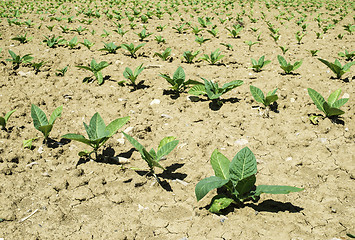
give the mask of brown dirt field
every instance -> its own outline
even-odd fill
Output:
[[[216,1],[204,1],[184,6],[168,1],[159,3],[164,14],[161,20],[154,15],[144,25],[139,17],[132,21],[137,24],[134,30],[130,29],[130,22],[123,11],[132,12],[131,1],[110,6],[110,2],[94,1],[90,4],[83,1],[66,2],[61,5],[56,1],[12,2],[4,0],[1,6],[0,39],[1,56],[0,71],[0,107],[2,116],[16,108],[7,125],[8,129],[0,131],[0,238],[10,239],[227,239],[348,239],[347,233],[355,234],[354,179],[355,122],[354,117],[354,67],[339,80],[317,57],[333,61],[337,57],[343,65],[345,59],[338,57],[338,52],[355,51],[355,34],[346,33],[343,26],[354,23],[354,4],[350,1],[301,1],[299,6],[273,5],[268,9],[265,1],[255,1],[253,6],[246,1],[235,2],[233,6],[220,4]],[[214,149],[218,149],[230,159],[246,145],[256,156],[258,164],[257,184],[286,185],[302,187],[305,191],[283,195],[262,195],[258,203],[248,202],[244,206],[231,208],[219,215],[208,212],[207,208],[216,191],[212,191],[198,203],[194,193],[195,185],[203,178],[214,175],[209,160]],[[127,130],[146,147],[156,147],[164,136],[174,136],[180,141],[178,147],[161,163],[167,171],[156,170],[164,185],[159,187],[154,178],[132,168],[147,169],[147,164],[119,131],[100,150],[100,161],[81,159],[77,152],[88,148],[82,143],[60,139],[65,133],[78,133],[86,135],[83,122],[88,123],[95,112],[99,112],[106,124],[119,117],[130,116],[130,121],[120,130]],[[173,74],[179,65],[183,67],[187,78],[201,81],[201,77],[217,81],[221,84],[234,80],[243,80],[245,84],[221,96],[224,105],[217,109],[203,96],[197,101],[192,101],[186,90],[177,97],[169,94],[169,85],[159,74]],[[319,125],[312,125],[309,119],[309,114],[321,114],[307,93],[307,88],[313,88],[326,97],[338,88],[342,89],[341,97],[350,96],[349,100],[341,109],[346,113],[336,120],[319,118]],[[48,115],[59,106],[63,106],[62,116],[58,118],[50,135],[54,142],[50,146],[43,143],[43,135],[34,128],[30,112],[31,104],[37,105]],[[201,28],[196,18],[210,16],[219,31],[217,39],[204,29],[200,35],[212,39],[199,46],[189,25],[183,34],[178,34],[172,27],[188,22]],[[119,49],[114,55],[99,51],[107,42],[140,44],[137,34],[143,29],[143,24],[151,35],[139,51],[137,58],[131,58],[124,49]],[[267,118],[261,105],[254,100],[248,88],[252,84],[266,92],[278,87],[277,111],[270,111]],[[83,83],[84,78],[90,76],[89,72],[75,67],[89,64],[92,59],[110,62],[110,66],[102,70],[106,82],[99,86],[97,81]],[[45,37],[54,35],[69,40],[77,35],[79,41],[87,39],[96,44],[89,50],[81,44],[75,50],[64,46],[49,48],[43,41]],[[37,75],[30,65],[22,65],[16,70],[8,59],[8,49],[20,55],[32,54],[35,62],[46,61],[45,65]],[[138,78],[146,86],[133,92],[129,84],[119,85],[126,67],[135,68],[143,62],[145,68]],[[284,57],[289,61],[303,60],[303,65],[292,74],[283,74],[276,57],[282,54],[279,45],[289,48]],[[115,32],[117,20],[105,17],[104,10],[120,10],[122,14],[122,29],[129,30],[123,37]],[[219,48],[225,56],[216,66],[198,58]],[[250,58],[258,58],[263,55],[272,62],[259,73],[252,71]],[[307,33],[298,45],[294,34],[302,28],[295,23],[306,13]],[[244,27],[239,38],[232,38],[225,28],[237,23],[238,13]],[[20,9],[19,21],[33,20],[34,26],[9,24],[7,19],[13,19],[14,9]],[[182,53],[188,50],[201,51],[192,65],[182,61]],[[269,35],[267,20],[279,28],[280,38],[276,43]],[[101,17],[87,17],[82,13],[75,15],[80,9],[95,9],[97,3]],[[153,54],[162,51],[169,47],[173,49],[169,61],[163,61]],[[82,26],[89,29],[80,34],[73,31],[64,34],[59,26],[67,26],[72,29]],[[323,27],[333,23],[332,18],[340,21],[318,40],[315,32],[322,32]],[[147,1],[141,12],[155,11],[158,1]],[[34,39],[24,44],[11,39],[25,33]],[[22,141],[35,137],[32,150],[22,148]],[[244,41],[256,41],[259,33],[262,39],[249,50]],[[65,76],[56,76],[56,70],[70,65]],[[161,34],[166,40],[166,44],[158,44],[153,38]],[[73,23],[53,18],[75,16]],[[318,15],[325,20],[319,28],[315,19]],[[234,50],[228,50],[219,43],[230,43]],[[308,50],[319,50],[318,56],[312,57]],[[253,23],[248,16],[252,10],[257,22]],[[161,33],[155,28],[160,25],[167,25]],[[126,163],[117,162],[118,157],[125,157]],[[112,34],[103,38],[104,29]],[[348,11],[346,15],[339,20],[339,14]],[[93,19],[91,24],[78,21]],[[45,26],[55,25],[52,32]],[[151,105],[156,98],[161,103]],[[69,15],[61,15],[67,9]],[[37,12],[47,6],[48,10]],[[256,33],[250,28],[258,28]],[[285,20],[293,14],[294,18]],[[219,21],[228,18],[233,20]]]

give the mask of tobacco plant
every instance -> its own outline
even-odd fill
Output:
[[[183,53],[183,57],[186,61],[186,63],[193,63],[193,59],[201,52],[199,51],[194,52],[192,51],[186,51]]]
[[[346,61],[351,61],[355,56],[355,51],[350,52],[349,53],[346,49],[344,53],[343,52],[339,52],[338,55],[338,56],[343,57],[344,57]]]
[[[210,55],[204,54],[204,56],[199,59],[201,59],[206,61],[213,65],[215,64],[225,56],[220,54],[222,53],[218,50],[220,49],[216,49],[216,50],[210,53]]]
[[[131,82],[135,89],[137,88],[136,80],[138,76],[144,69],[143,64],[139,65],[134,71],[134,72],[128,67],[126,67],[123,73],[123,76]]]
[[[319,58],[317,59],[327,66],[336,74],[336,78],[340,79],[342,76],[343,75],[350,70],[350,67],[355,64],[355,61],[347,63],[343,67],[340,62],[336,59],[334,63],[329,62],[326,60]]]
[[[144,39],[145,39],[154,33],[147,33],[145,29],[144,29],[139,33],[135,33],[139,38],[140,41],[144,41]]]
[[[165,168],[160,164],[160,160],[165,156],[169,154],[178,144],[180,140],[175,140],[175,137],[170,136],[162,139],[159,144],[157,151],[156,152],[153,148],[148,152],[139,142],[129,135],[123,132],[122,131],[123,134],[140,154],[143,159],[147,162],[149,168],[149,172],[154,176],[157,181],[157,182],[161,182],[155,173],[154,168],[157,167],[161,168],[161,169],[165,170]]]
[[[217,149],[212,153],[210,161],[215,174],[215,176],[208,177],[198,182],[195,188],[195,194],[198,202],[209,192],[214,189],[219,189],[221,193],[217,195],[211,200],[211,204],[208,210],[213,213],[218,213],[232,204],[242,206],[244,202],[252,200],[256,201],[262,193],[271,194],[287,194],[293,192],[298,192],[304,189],[290,186],[272,185],[261,185],[255,186],[257,169],[257,164],[255,156],[249,148],[245,147],[237,153],[231,162],[221,153]]]
[[[146,44],[145,43],[139,44],[136,48],[133,43],[130,44],[122,44],[121,46],[122,48],[127,50],[128,51],[129,51],[131,57],[136,58],[137,56],[136,57],[136,52],[142,47]]]
[[[33,37],[28,37],[27,39],[26,35],[27,36],[27,33],[25,33],[25,35],[19,35],[11,39],[11,40],[15,40],[18,41],[23,44],[28,42],[32,40]]]
[[[103,82],[103,76],[101,70],[105,68],[110,65],[110,64],[105,61],[102,61],[99,63],[96,62],[95,59],[92,59],[90,66],[75,66],[82,69],[85,69],[91,71],[94,75],[94,76],[97,80],[99,85],[101,85]],[[89,77],[87,78],[84,79],[87,80],[91,78],[92,77]]]
[[[20,64],[23,64],[31,62],[33,59],[32,54],[27,54],[22,57],[20,55],[16,55],[13,51],[9,50],[8,51],[11,57],[11,59],[6,59],[6,61],[12,62],[14,64],[14,68],[18,68]]]
[[[224,94],[239,86],[241,86],[244,82],[241,80],[235,80],[225,84],[221,87],[219,87],[217,82],[213,82],[213,81],[202,78],[204,81],[204,85],[200,84],[197,84],[191,88],[188,92],[189,94],[198,96],[203,95],[207,95],[208,99],[214,101],[219,105],[221,105],[220,97]]]
[[[290,74],[291,73],[297,69],[302,65],[302,60],[300,61],[296,61],[294,64],[288,63],[287,62],[281,55],[278,55],[277,57],[280,64],[281,69],[283,69],[286,74]]]
[[[71,49],[75,48],[78,44],[78,40],[77,36],[74,36],[71,40],[67,42],[67,47],[68,45],[70,49]]]
[[[166,43],[166,40],[161,36],[155,36],[155,39],[159,45],[161,43]]]
[[[208,39],[204,39],[204,37],[202,36],[200,37],[196,35],[195,38],[195,40],[200,46],[207,41],[211,39],[206,38]]]
[[[169,75],[165,74],[160,74],[159,76],[163,77],[171,86],[170,88],[174,91],[179,92],[181,92],[185,90],[188,85],[192,85],[201,84],[200,82],[194,80],[188,79],[190,80],[185,81],[186,75],[185,77],[185,73],[182,67],[180,65],[174,73],[172,79]]]
[[[93,43],[86,39],[84,39],[84,42],[78,42],[88,48],[90,51],[91,47],[96,43]]]
[[[39,74],[37,73],[40,72],[40,68],[42,68],[46,62],[44,61],[40,61],[42,62],[35,63],[31,63],[31,64],[35,71],[35,74]]]
[[[45,35],[45,40],[43,40],[47,45],[47,46],[51,48],[55,48],[55,47],[63,44],[67,41],[63,39],[62,36],[60,36],[56,37],[55,35],[51,37],[46,37]]]
[[[264,93],[258,88],[254,86],[250,85],[250,90],[252,95],[256,101],[262,103],[265,107],[270,106],[270,104],[278,100],[278,96],[276,94],[277,88],[272,91],[268,92],[265,98]]]
[[[104,44],[104,48],[98,50],[101,51],[108,51],[106,52],[111,53],[115,54],[116,52],[120,47],[121,46],[116,46],[115,43],[112,42],[108,43],[103,42]]]
[[[76,141],[81,142],[93,148],[93,151],[89,152],[87,150],[79,152],[79,156],[85,156],[90,157],[93,152],[95,155],[95,159],[97,159],[97,152],[99,148],[105,144],[108,139],[112,136],[124,125],[129,121],[129,116],[117,119],[113,121],[106,126],[103,119],[97,111],[91,119],[88,126],[84,121],[83,123],[88,136],[86,139],[83,135],[72,133],[66,134],[61,137],[67,139]]]
[[[0,125],[2,130],[6,130],[6,125],[8,121],[8,120],[11,116],[16,110],[15,108],[14,110],[12,110],[6,113],[4,117],[0,117]]]
[[[226,28],[226,30],[228,30],[230,34],[233,38],[238,38],[239,36],[240,31],[244,28],[241,25],[237,24],[238,25],[233,25],[232,28]]]
[[[260,72],[262,68],[271,62],[270,60],[264,60],[265,58],[265,56],[261,56],[257,62],[255,59],[251,58],[252,66],[253,70],[256,72]]]
[[[45,139],[44,141],[47,142],[50,133],[57,118],[60,117],[62,112],[63,106],[61,106],[55,109],[52,113],[49,120],[47,118],[44,112],[37,106],[33,104],[31,106],[31,116],[33,120],[34,126],[35,128],[43,134]]]
[[[311,98],[318,109],[325,113],[326,117],[336,116],[344,114],[345,112],[339,109],[341,106],[345,104],[348,100],[348,98],[346,98],[338,99],[341,93],[341,89],[339,89],[330,94],[326,102],[322,95],[320,95],[317,91],[310,88],[308,88],[308,93]]]
[[[154,53],[153,57],[157,56],[159,57],[164,61],[166,61],[171,54],[172,49],[170,48],[168,48],[161,53],[155,52],[155,55]]]
[[[67,66],[61,69],[56,69],[57,72],[55,73],[57,77],[58,76],[63,76],[64,78],[64,76],[67,71],[69,66]]]

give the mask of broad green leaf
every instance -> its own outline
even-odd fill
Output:
[[[264,60],[265,56],[261,56],[263,57],[260,57],[258,61],[258,65],[260,66],[264,65]]]
[[[198,81],[189,79],[190,80],[187,80],[184,84],[185,86],[192,85],[203,85],[203,83],[199,82]]]
[[[317,59],[320,61],[330,68],[337,76],[337,78],[340,78],[342,74],[340,74],[342,68],[340,62],[337,60],[336,59],[334,64],[330,62],[329,62],[326,60],[319,58]]]
[[[296,70],[297,69],[302,65],[302,61],[298,61],[293,65],[293,69],[291,70]]]
[[[175,140],[176,138],[173,136],[167,136],[169,137],[164,137],[160,142],[158,148],[158,150],[163,146],[168,143]]]
[[[126,67],[124,73],[123,71],[123,75],[126,79],[130,79],[130,76],[134,75],[133,74],[132,70],[130,68]]]
[[[61,116],[62,111],[63,107],[64,106],[59,106],[61,107],[56,108],[51,115],[49,120],[49,124],[53,124],[52,125],[54,124],[56,119]]]
[[[341,93],[341,89],[337,89],[337,90],[330,94],[330,95],[327,100],[328,104],[331,106],[333,106],[334,102],[338,99]]]
[[[178,87],[179,86],[185,81],[185,73],[182,67],[180,65],[175,72],[173,76],[173,79],[176,84],[177,82]]]
[[[240,181],[235,185],[235,189],[238,193],[238,194],[237,198],[243,199],[244,197],[248,197],[248,193],[246,196],[245,194],[250,192],[253,188],[255,185],[256,179],[255,175],[252,175],[248,177],[244,179],[243,179]]]
[[[204,85],[198,84],[199,85],[194,85],[188,92],[189,94],[198,96],[201,95],[207,94],[206,90]]]
[[[68,134],[66,134],[60,137],[62,138],[78,141],[88,145],[91,145],[91,141],[88,139],[86,139],[83,135],[70,133]]]
[[[334,102],[331,106],[331,107],[335,108],[339,108],[345,104],[349,99],[350,98],[344,98],[340,99]]]
[[[326,102],[324,98],[316,91],[310,88],[308,88],[308,93],[311,98],[315,104],[318,109],[325,113],[325,111],[323,107],[323,104]]]
[[[254,86],[250,85],[250,90],[252,95],[256,101],[261,103],[265,105],[266,105],[265,102],[265,98],[263,92],[258,88]]]
[[[6,124],[6,122],[4,118],[2,117],[0,117],[0,126],[2,126],[2,128],[5,128]]]
[[[122,133],[129,141],[134,147],[135,148],[140,152],[142,152],[144,148],[139,142],[129,135],[123,132]]]
[[[33,120],[34,124],[34,126],[37,130],[41,126],[49,125],[48,120],[44,112],[37,106],[33,104],[31,106],[31,116]]]
[[[343,69],[344,72],[347,72],[350,68],[351,66],[355,64],[355,61],[351,62],[350,62],[344,65],[342,69]]]
[[[99,72],[95,72],[94,74],[97,80],[98,80],[98,84],[101,85],[103,82],[103,76],[101,71],[97,71]]]
[[[258,196],[259,196],[263,193],[270,194],[287,194],[293,192],[298,192],[303,190],[303,188],[299,188],[290,186],[270,185],[260,185],[256,187],[255,194],[253,195]]]
[[[83,122],[85,129],[90,140],[91,141],[95,141],[93,140],[97,139],[97,135],[94,128],[93,128],[89,125],[88,125],[84,122]]]
[[[108,134],[107,137],[110,137],[118,131],[118,129],[119,129],[129,121],[130,117],[128,115],[127,117],[119,118],[113,121],[109,124],[107,125],[105,129]]]
[[[284,58],[280,55],[278,55],[277,58],[281,66],[284,67],[288,65],[288,64]]]
[[[337,116],[346,113],[338,108],[330,107],[328,103],[325,102],[323,105],[323,107],[325,111],[327,117],[333,116]]]
[[[211,177],[206,178],[197,183],[196,187],[195,188],[195,193],[197,200],[198,201],[202,199],[208,192],[216,188],[219,188],[223,186],[229,182],[229,180],[227,179],[223,179],[219,177],[215,176],[211,176]]]
[[[169,142],[162,146],[162,147],[158,149],[157,154],[157,162],[159,162],[162,157],[167,155],[178,145],[179,141],[180,140],[175,140],[170,142]]]
[[[89,68],[91,67],[85,66],[77,66],[75,67],[79,68],[91,71],[92,73],[93,71],[93,69]]]
[[[46,138],[48,137],[50,132],[52,129],[53,125],[51,124],[47,125],[46,125],[38,127],[38,130],[42,132],[45,138]]]
[[[152,147],[149,152],[149,154],[154,158],[152,159],[157,159],[157,155],[154,149]]]
[[[258,63],[255,59],[251,58],[252,64],[254,66],[261,65],[259,64]],[[260,61],[260,60],[259,59],[259,61]]]
[[[237,87],[242,85],[244,82],[241,80],[235,80],[233,81],[232,81],[223,85],[222,87],[223,91],[223,93],[225,93]]]
[[[93,130],[95,134],[94,133],[95,138],[93,139],[90,138],[90,140],[93,140],[97,138],[107,137],[108,136],[108,132],[106,130],[106,126],[103,119],[102,118],[98,112],[96,112],[91,119],[89,125],[92,130]]]
[[[256,174],[257,170],[257,165],[255,157],[251,150],[247,147],[245,147],[237,153],[230,164],[230,178],[235,186],[237,182]]]
[[[279,89],[277,88],[272,91],[269,91],[267,94],[267,96],[271,96],[276,94],[276,91]]]
[[[216,149],[213,153],[212,153],[210,162],[215,173],[215,176],[219,177],[222,179],[228,179],[230,178],[229,173],[229,167],[230,161],[221,153]]]
[[[210,208],[208,210],[213,213],[220,213],[220,211],[226,208],[231,205],[234,201],[234,200],[223,195],[217,195],[212,199]]]
[[[276,95],[270,95],[272,96],[267,96],[265,99],[265,106],[269,106],[272,102],[274,102],[278,100],[278,96]]]
[[[170,78],[171,77],[166,74],[160,74],[159,76],[163,77],[163,78],[169,82],[169,85],[170,83],[173,87],[175,84],[174,80]]]

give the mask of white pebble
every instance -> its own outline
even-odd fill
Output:
[[[235,141],[234,144],[237,145],[244,145],[248,144],[248,140],[244,139],[239,139]]]
[[[159,104],[160,104],[161,101],[158,99],[154,99],[150,104],[150,105]]]

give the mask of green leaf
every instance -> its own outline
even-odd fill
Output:
[[[33,104],[31,106],[31,116],[33,120],[34,124],[34,126],[38,131],[40,126],[44,126],[49,124],[48,121],[48,120],[44,112],[37,106]]]
[[[208,210],[213,213],[220,213],[220,211],[226,208],[235,201],[231,198],[229,198],[223,195],[217,195],[210,201],[212,202],[210,208]]]
[[[94,73],[95,77],[98,81],[98,83],[100,86],[103,82],[103,76],[101,71],[96,72]]]
[[[96,112],[91,119],[89,125],[93,132],[92,136],[95,138],[91,138],[90,136],[90,140],[94,140],[98,138],[100,138],[107,137],[109,134],[107,130],[106,132],[106,126],[102,118],[98,112]]]
[[[254,86],[250,85],[250,90],[252,95],[256,101],[261,103],[265,105],[266,105],[265,102],[265,97],[262,91],[258,88]]]
[[[4,118],[2,117],[0,117],[0,126],[2,126],[2,128],[5,128],[6,124],[6,122]]]
[[[159,148],[157,152],[157,156],[156,161],[159,162],[162,157],[167,155],[178,145],[179,141],[180,140],[176,140],[169,142],[164,145],[160,148]]]
[[[350,62],[344,65],[342,69],[343,69],[344,72],[347,72],[350,68],[351,66],[355,64],[355,61],[351,62]]]
[[[197,183],[196,187],[195,188],[195,193],[197,200],[198,201],[202,199],[208,192],[216,188],[219,188],[223,186],[229,182],[229,180],[227,179],[223,179],[219,177],[215,176],[211,176],[211,177],[206,178]]]
[[[349,99],[350,98],[344,98],[340,99],[334,102],[331,106],[331,107],[335,108],[339,108],[345,104]]]
[[[193,86],[188,92],[189,94],[198,96],[201,95],[207,94],[206,90],[204,85],[200,84]]]
[[[257,165],[255,157],[251,150],[247,147],[245,147],[237,153],[230,164],[230,176],[232,181],[235,186],[237,182],[256,174],[257,170]]]
[[[252,190],[255,185],[256,179],[255,175],[252,175],[248,177],[243,179],[240,181],[235,185],[235,189],[238,193],[238,196],[236,197],[243,199],[245,194],[250,192]],[[248,194],[247,196],[244,197],[248,197]]]
[[[53,124],[52,125],[54,124],[56,119],[61,116],[62,111],[63,107],[64,106],[59,106],[61,107],[56,108],[51,115],[49,120],[49,124]]]
[[[323,105],[323,107],[325,111],[327,117],[334,116],[336,116],[344,114],[345,112],[337,108],[331,107],[330,107],[328,103],[325,102]]]
[[[287,61],[280,55],[278,55],[277,58],[281,66],[284,67],[288,65]]]
[[[287,194],[293,192],[298,192],[304,190],[303,188],[299,188],[290,186],[270,185],[260,185],[256,187],[256,188],[254,196],[259,196],[263,193],[270,194]]]
[[[175,72],[173,76],[173,79],[175,83],[179,86],[185,81],[185,73],[182,67],[180,65]]]
[[[228,179],[230,178],[229,173],[229,167],[230,161],[221,153],[216,149],[213,153],[212,153],[210,162],[215,173],[215,176],[219,177],[222,179]]]
[[[177,138],[173,136],[167,136],[169,137],[164,137],[160,142],[158,148],[158,150],[163,146],[168,143],[173,141]]]
[[[337,90],[330,94],[330,96],[329,96],[327,101],[330,106],[333,106],[334,102],[338,99],[341,93],[341,89],[337,89]]]
[[[276,95],[270,95],[272,96],[267,96],[265,100],[265,106],[269,106],[272,102],[274,102],[278,100],[278,96]]]
[[[325,111],[323,107],[323,104],[326,102],[324,98],[316,91],[310,88],[308,88],[308,93],[311,98],[315,104],[318,109],[325,113]]]
[[[292,70],[296,70],[297,69],[301,66],[303,61],[298,61],[293,65]]]
[[[7,122],[10,117],[16,110],[15,108],[14,110],[12,110],[6,113],[4,117],[5,122]]]
[[[145,149],[139,142],[129,135],[123,132],[122,133],[134,147],[135,148],[141,153],[143,150],[144,149]]]
[[[91,142],[90,140],[85,138],[83,135],[70,133],[68,134],[66,134],[60,137],[63,138],[68,139],[76,141],[81,142],[83,143],[91,146]]]
[[[114,134],[124,125],[130,120],[130,118],[128,115],[127,117],[119,118],[111,122],[105,129],[108,134],[107,137],[111,137]]]

